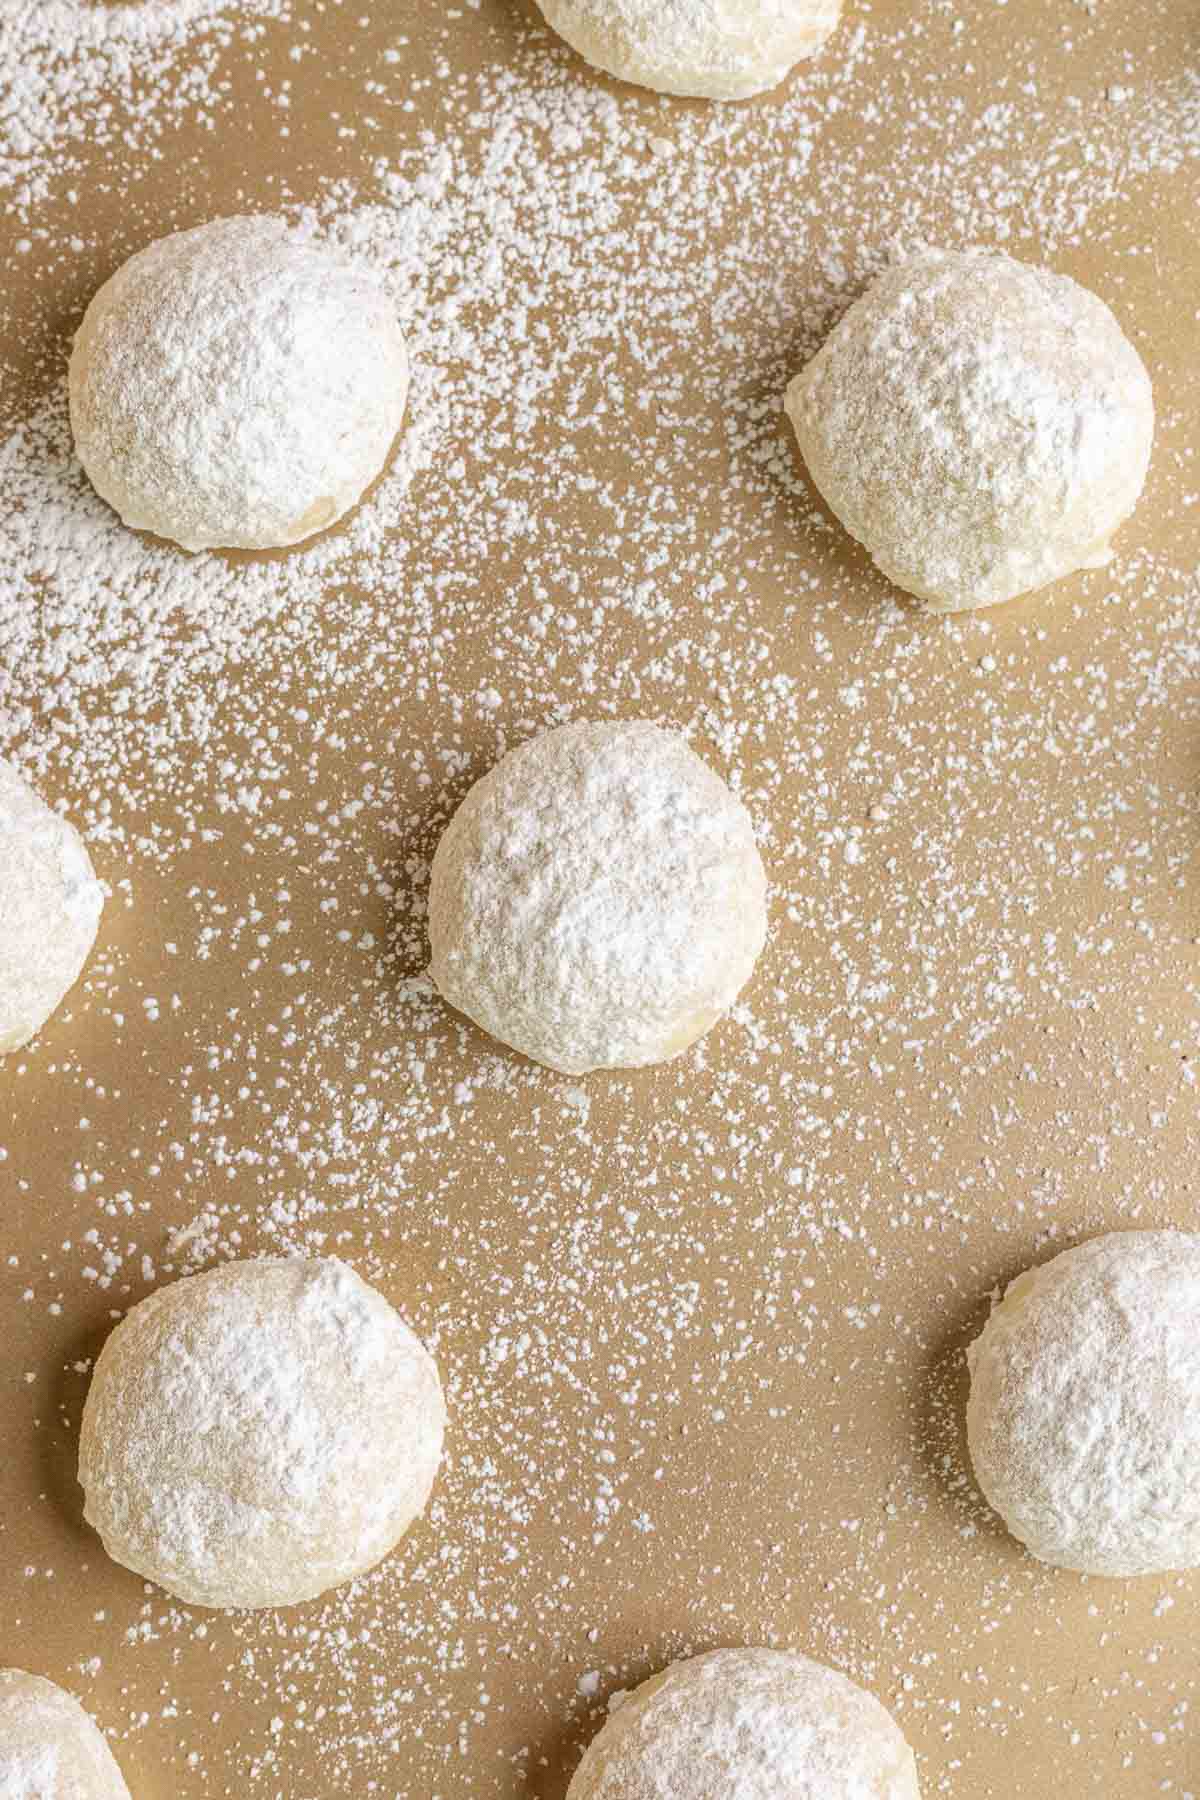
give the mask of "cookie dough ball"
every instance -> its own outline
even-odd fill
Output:
[[[1110,1234],[1067,1251],[1015,1280],[968,1352],[972,1383],[967,1417],[970,1452],[982,1491],[1016,1536],[1043,1562],[1102,1576],[1132,1576],[1200,1566],[1200,1235],[1151,1231]]]
[[[175,541],[187,549],[281,547],[306,539],[343,517],[381,471],[403,418],[408,386],[407,352],[392,304],[374,276],[333,250],[297,236],[278,217],[231,217],[157,241],[127,261],[95,295],[76,336],[70,366],[70,413],[77,451],[94,487],[127,524]]]
[[[781,82],[795,64],[815,54],[837,27],[842,0],[538,0],[547,22],[590,64],[621,79],[665,94],[718,99],[737,99],[760,94]]]
[[[21,1047],[40,1030],[77,980],[96,938],[104,896],[82,841],[73,826],[49,808],[11,764],[0,760],[0,1055]]]
[[[84,1709],[71,1695],[49,1681],[16,1669],[0,1669],[0,1796],[13,1796],[13,1800],[130,1800],[129,1791],[103,1736]]]
[[[383,1297],[338,1260],[271,1260],[234,1263],[164,1288],[134,1307],[108,1340],[97,1362],[83,1417],[79,1465],[87,1521],[98,1531],[110,1556],[188,1602],[207,1607],[264,1607],[297,1604],[366,1572],[392,1549],[425,1507],[439,1463],[446,1413],[434,1360]]]
[[[869,1694],[841,1674],[798,1655],[767,1649],[718,1650],[677,1664],[639,1687],[610,1717],[586,1753],[568,1789],[568,1800],[771,1800],[919,1800],[915,1757],[891,1715]]]
[[[429,907],[433,979],[447,1001],[497,1038],[551,1068],[570,1073],[659,1063],[683,1052],[729,1008],[748,979],[766,938],[766,880],[749,815],[719,777],[677,736],[646,722],[569,724],[514,750],[471,789],[442,838],[433,861]]]
[[[1145,482],[1155,425],[1151,384],[1144,365],[1104,302],[1068,278],[980,249],[956,253],[926,249],[886,271],[847,313],[813,360],[791,381],[786,404],[813,481],[833,512],[891,580],[942,613],[990,606],[1109,560],[1113,534],[1133,510]]]

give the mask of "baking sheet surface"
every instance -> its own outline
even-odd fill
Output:
[[[773,97],[732,109],[665,101],[589,74],[517,3],[158,0],[147,6],[6,8],[0,22],[12,100],[1,126],[0,746],[82,825],[111,896],[86,980],[40,1039],[0,1074],[0,1658],[71,1686],[107,1729],[136,1797],[560,1797],[608,1696],[683,1652],[726,1643],[784,1643],[845,1668],[895,1710],[919,1753],[926,1794],[1036,1800],[1058,1790],[1125,1800],[1200,1792],[1194,1578],[1103,1583],[1038,1568],[988,1516],[963,1460],[963,1352],[995,1290],[1033,1260],[1107,1227],[1196,1223],[1200,774],[1197,241],[1200,9],[1190,0],[854,1],[828,49]],[[200,1615],[110,1564],[82,1521],[73,1463],[89,1364],[116,1316],[156,1285],[230,1255],[336,1252],[384,1290],[437,1351],[452,1405],[447,1463],[426,1518],[372,1577],[319,1603],[277,1615]],[[809,487],[780,412],[783,384],[898,242],[991,242],[1074,275],[1105,296],[1151,367],[1161,416],[1150,485],[1111,566],[976,619],[931,621],[901,601],[832,522]],[[553,721],[608,714],[671,721],[739,788],[756,817],[772,881],[771,942],[742,1004],[692,1055],[659,1071],[571,1080],[529,1067],[444,1011],[424,981],[427,860],[452,807],[501,750]],[[410,422],[387,475],[351,522],[290,557],[189,557],[121,531],[72,464],[63,398],[69,337],[98,282],[152,237],[229,211],[275,209],[343,242],[392,283],[414,356]]]

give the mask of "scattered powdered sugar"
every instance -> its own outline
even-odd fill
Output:
[[[62,179],[91,168],[91,155],[113,149],[133,130],[143,153],[161,141],[183,114],[216,101],[205,77],[217,54],[235,45],[245,50],[257,40],[259,20],[290,18],[290,0],[122,0],[101,5],[89,0],[5,0],[0,12],[0,65],[7,76],[0,150],[0,187],[17,216],[31,220]],[[186,50],[196,59],[190,68],[180,68],[180,53]]]
[[[5,8],[3,324],[16,379],[0,388],[0,746],[84,827],[113,900],[83,988],[33,1053],[6,1061],[0,1175],[10,1206],[38,1222],[3,1252],[13,1440],[69,1457],[93,1357],[115,1314],[172,1277],[255,1252],[339,1255],[392,1296],[437,1356],[449,1391],[450,1455],[425,1517],[379,1571],[295,1614],[214,1619],[106,1575],[103,1619],[88,1589],[100,1549],[52,1532],[58,1501],[40,1469],[5,1516],[7,1566],[26,1571],[5,1654],[33,1657],[46,1611],[70,1608],[76,1654],[148,1790],[292,1795],[302,1766],[329,1792],[558,1796],[608,1693],[711,1643],[787,1644],[848,1670],[898,1714],[931,1793],[971,1791],[1003,1757],[1015,1795],[1118,1767],[1129,1792],[1194,1791],[1195,1592],[1170,1579],[1120,1592],[1058,1583],[1000,1535],[963,1464],[961,1347],[982,1322],[987,1293],[1047,1249],[1099,1229],[1176,1217],[1199,1143],[1194,909],[1200,669],[1192,455],[1194,300],[1179,223],[1195,204],[1200,92],[1175,6],[1056,8],[1049,24],[985,0],[848,10],[828,50],[775,98],[751,109],[676,106],[608,86],[501,0],[396,25],[380,8],[171,4]],[[930,623],[905,610],[815,505],[780,414],[785,383],[896,244],[988,242],[1071,273],[1103,294],[1151,367],[1163,414],[1150,485],[1109,569],[996,618]],[[505,749],[567,718],[649,717],[682,729],[753,814],[772,885],[771,939],[735,1014],[682,1062],[643,1076],[562,1081],[499,1050],[444,1009],[427,980],[426,896],[431,853],[458,800]],[[125,256],[168,228],[271,209],[356,255],[389,285],[414,359],[409,413],[391,469],[341,529],[284,557],[183,555],[125,532],[73,463],[64,397],[67,344],[90,294]]]

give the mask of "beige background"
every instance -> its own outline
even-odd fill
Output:
[[[1035,1567],[981,1507],[962,1456],[963,1346],[985,1318],[988,1293],[1036,1257],[1106,1226],[1195,1222],[1200,723],[1197,464],[1197,5],[1190,0],[849,1],[847,22],[818,64],[773,98],[716,115],[595,80],[538,33],[531,7],[272,1],[110,69],[115,110],[71,105],[0,226],[5,423],[60,414],[68,336],[97,281],[159,231],[239,208],[314,206],[323,221],[427,185],[429,218],[387,258],[412,333],[429,468],[395,467],[354,527],[289,564],[277,618],[228,628],[274,573],[120,542],[63,459],[46,456],[47,572],[30,576],[39,469],[20,510],[4,475],[4,742],[89,829],[113,894],[86,987],[0,1079],[0,1658],[65,1681],[109,1728],[135,1796],[560,1796],[606,1696],[685,1649],[778,1640],[845,1667],[900,1713],[930,1794],[1039,1800],[1059,1789],[1123,1800],[1200,1792],[1196,1580],[1096,1583]],[[437,1349],[453,1406],[449,1461],[429,1514],[386,1566],[356,1589],[285,1615],[202,1618],[110,1565],[84,1526],[72,1470],[87,1364],[119,1310],[183,1268],[279,1247],[336,1250],[386,1290]],[[783,382],[895,237],[994,240],[1074,274],[1108,297],[1152,368],[1162,416],[1150,486],[1112,567],[976,621],[932,622],[899,604],[809,494],[777,412]],[[673,719],[740,786],[760,823],[773,886],[771,943],[743,1008],[682,1064],[571,1083],[520,1064],[446,1016],[420,983],[426,859],[449,810],[503,744],[554,718],[611,712]],[[65,506],[118,593],[105,636],[61,534]],[[56,581],[83,598],[52,693],[53,622],[27,627]],[[127,640],[134,706],[118,713],[110,675]],[[82,649],[94,636],[104,678],[88,684]],[[190,619],[226,582],[230,610]],[[51,78],[44,49],[19,79]]]

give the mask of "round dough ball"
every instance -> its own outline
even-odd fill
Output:
[[[1045,1563],[1104,1576],[1132,1576],[1200,1566],[1200,1236],[1166,1230],[1109,1234],[1063,1253],[1013,1282],[968,1353],[972,1381],[967,1417],[970,1452],[981,1489],[1014,1534]]]
[[[590,64],[623,80],[666,94],[717,99],[739,99],[762,93],[780,83],[795,64],[818,52],[840,20],[841,0],[537,0],[549,24]]]
[[[883,574],[940,613],[991,606],[1109,560],[1113,533],[1132,512],[1146,480],[1154,429],[1153,391],[1143,363],[1103,301],[1068,278],[980,248],[956,253],[925,249],[887,270],[849,310],[817,355],[789,385],[786,404],[814,484],[847,530],[867,548]]]
[[[0,1669],[0,1795],[17,1800],[130,1800],[129,1790],[103,1736],[77,1700],[52,1682],[16,1669]]]
[[[81,838],[68,822],[49,808],[11,764],[0,760],[0,1055],[21,1047],[41,1029],[78,978],[96,939],[104,896]]]
[[[402,421],[408,388],[408,357],[393,306],[374,276],[335,251],[297,236],[278,217],[230,217],[156,241],[127,261],[94,296],[76,336],[70,366],[70,411],[77,452],[94,486],[128,525],[174,540],[189,551],[215,547],[272,548],[293,544],[326,528],[352,508],[381,470]]]
[[[568,1800],[725,1800],[870,1800],[919,1800],[914,1755],[892,1717],[874,1698],[843,1675],[797,1654],[761,1649],[717,1650],[675,1665],[642,1685],[615,1710],[587,1751],[568,1789]]]
[[[766,935],[766,879],[749,815],[723,782],[678,736],[645,722],[575,724],[553,730],[510,753],[470,790],[440,841],[433,863],[429,904],[433,979],[447,1001],[495,1037],[541,1063],[566,1073],[658,1063],[684,1052],[728,1009],[751,974]]]
[[[79,1464],[87,1520],[99,1533],[110,1556],[188,1602],[207,1607],[269,1607],[302,1602],[367,1571],[391,1550],[424,1508],[439,1464],[446,1418],[434,1360],[384,1297],[337,1260],[270,1259],[233,1263],[164,1288],[134,1307],[110,1336],[98,1360],[83,1415]]]

